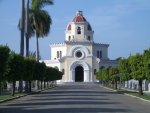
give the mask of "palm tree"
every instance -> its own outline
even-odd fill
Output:
[[[25,4],[25,0],[22,0],[22,4],[21,17],[19,25],[21,31],[21,35],[20,46],[20,53],[23,57],[24,55],[24,31],[25,19],[24,21],[25,13],[25,6],[24,8]]]
[[[42,37],[42,38],[48,35],[50,30],[50,26],[52,22],[51,18],[47,11],[42,9],[44,8],[43,7],[47,5],[51,5],[53,4],[53,0],[32,0],[31,9],[32,12],[33,26],[35,32],[36,40],[36,60],[39,61],[39,45],[38,38]]]
[[[32,17],[32,13],[29,7],[29,0],[27,0],[26,9],[26,10],[25,14],[26,12],[25,17],[25,27],[26,41],[26,57],[30,56],[29,55],[29,40],[34,34],[34,30],[32,26],[32,20],[33,22]]]
[[[19,22],[19,26],[21,33],[20,47],[20,55],[24,56],[24,35],[25,25],[24,27],[25,23],[25,0],[22,0],[22,5],[21,14],[21,18]],[[23,88],[22,81],[19,81],[19,92],[22,92]]]

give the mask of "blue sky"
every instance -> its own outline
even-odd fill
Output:
[[[54,0],[54,5],[50,6],[51,7],[46,7],[46,11],[47,10],[51,16],[53,21],[50,32],[49,36],[42,39],[40,39],[40,54],[43,59],[50,59],[50,51],[49,44],[54,43],[62,43],[65,38],[65,30],[67,25],[74,17],[77,10],[82,10],[85,17],[90,23],[94,31],[94,41],[100,43],[105,43],[110,44],[109,51],[109,58],[114,59],[120,57],[127,57],[131,54],[142,53],[146,49],[150,48],[150,0]],[[21,0],[12,0],[14,1],[6,0],[0,0],[0,44],[6,44],[13,50],[19,53],[20,47],[20,33],[17,27],[19,18],[21,14],[20,15],[21,9]],[[30,42],[30,50],[35,52],[35,37],[33,37]]]

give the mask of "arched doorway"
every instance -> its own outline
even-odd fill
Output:
[[[84,80],[84,70],[82,66],[77,66],[75,69],[75,82],[83,82]]]

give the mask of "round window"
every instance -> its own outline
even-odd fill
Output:
[[[76,52],[76,57],[80,58],[82,56],[82,52],[81,51],[77,51],[79,52]]]

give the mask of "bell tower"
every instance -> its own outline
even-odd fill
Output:
[[[89,22],[87,21],[83,15],[83,12],[81,11],[77,11],[75,17],[73,19],[68,25],[66,29],[65,36],[65,41],[89,41],[93,42],[93,37],[94,31],[93,31],[91,26]]]

